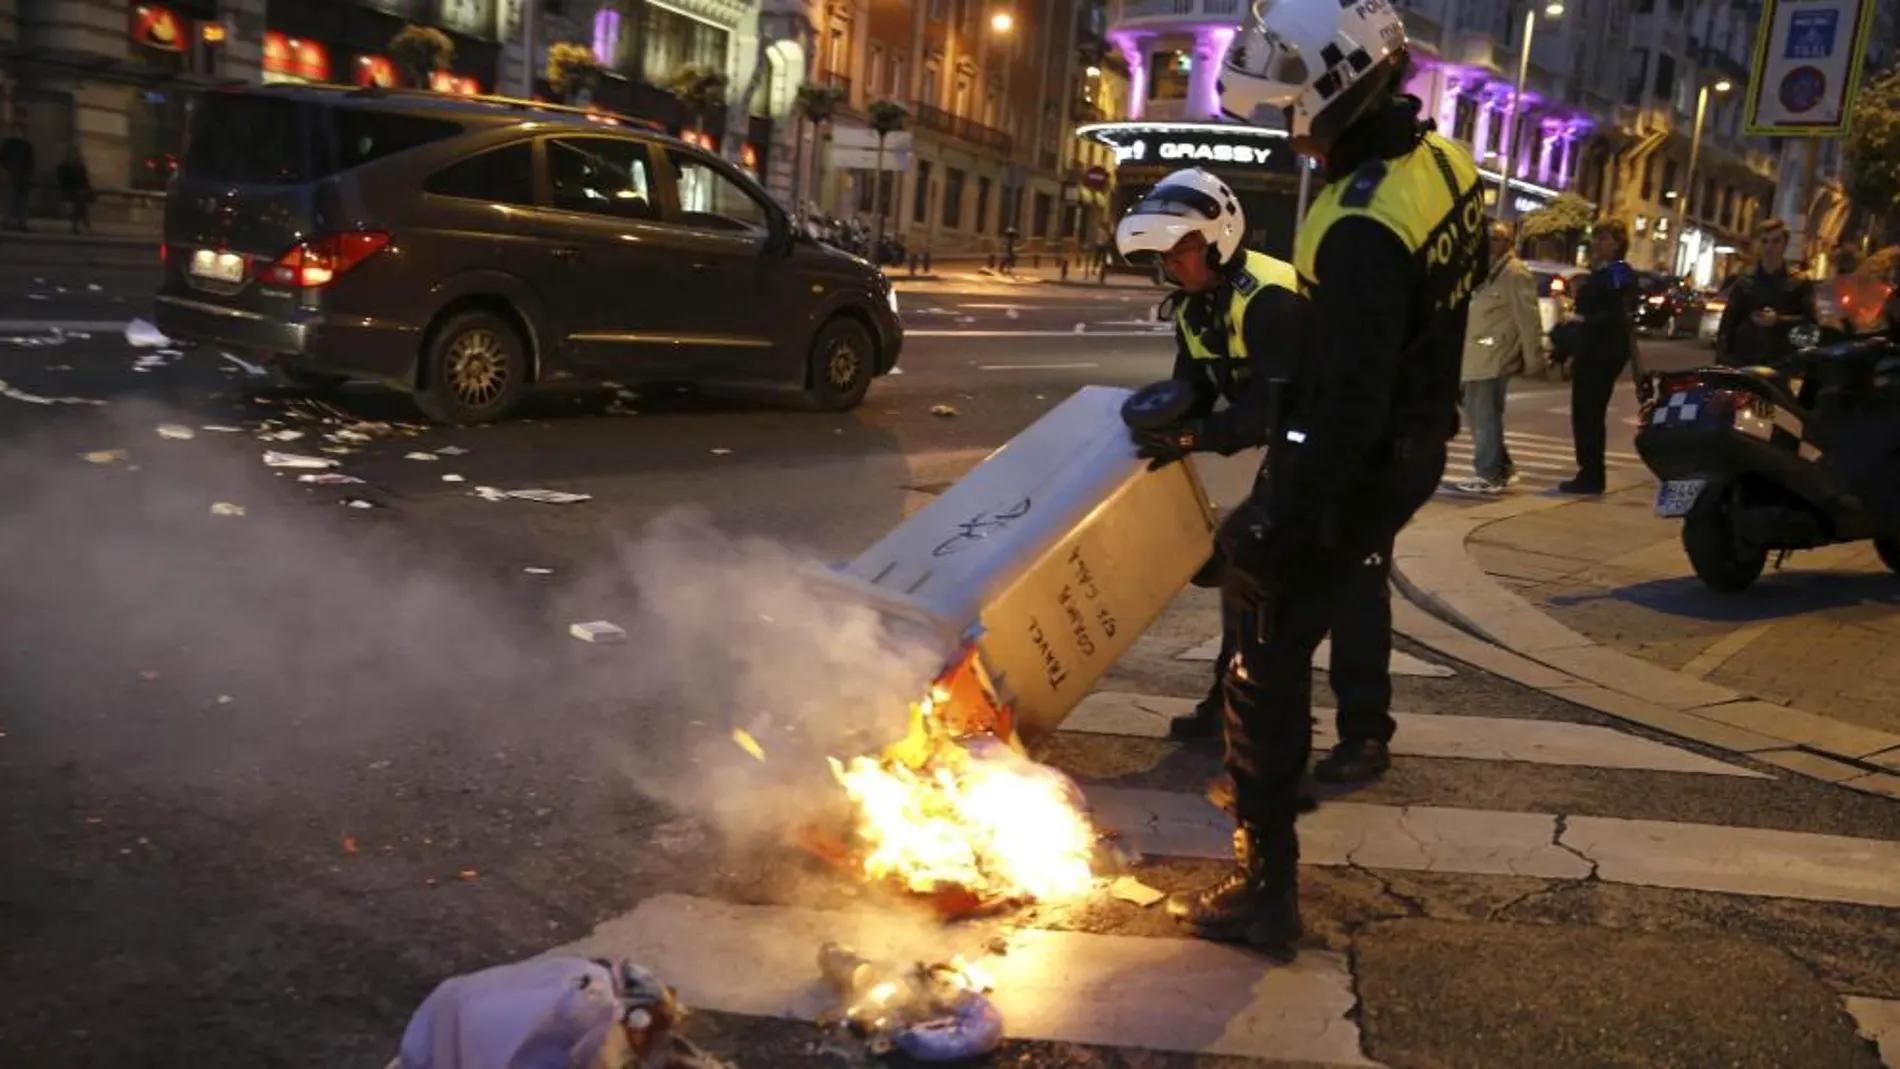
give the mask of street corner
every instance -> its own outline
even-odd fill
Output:
[[[1748,939],[1728,935],[1639,933],[1608,928],[1521,924],[1469,924],[1427,919],[1403,919],[1374,924],[1357,934],[1353,959],[1366,1054],[1389,1065],[1563,1069],[1612,1065],[1701,1069],[1714,1065],[1768,1069],[1880,1069],[1882,1059],[1839,995],[1786,952]]]
[[[1740,594],[1713,591],[1696,578],[1681,543],[1679,526],[1650,516],[1650,490],[1640,487],[1561,511],[1529,513],[1477,528],[1467,542],[1467,553],[1491,581],[1559,624],[1608,650],[1672,671],[1682,678],[1780,704],[1814,709],[1854,725],[1893,733],[1900,727],[1900,583],[1866,542],[1798,553]]]

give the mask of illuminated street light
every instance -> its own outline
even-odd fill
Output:
[[[1565,7],[1563,3],[1559,2],[1551,2],[1546,5],[1544,9],[1545,17],[1554,19],[1561,17],[1565,12]]]
[[[991,17],[990,24],[993,30],[1000,33],[1009,33],[1013,28],[1014,23],[1013,15],[1008,12],[998,12]]]
[[[1674,230],[1677,235],[1675,249],[1670,261],[1672,274],[1685,275],[1683,259],[1683,234],[1687,203],[1694,188],[1694,179],[1699,157],[1699,151],[1709,97],[1712,91],[1717,94],[1725,94],[1733,88],[1732,82],[1724,77],[1711,84],[1703,84],[1698,93],[1687,176],[1679,196],[1674,199]]]
[[[1512,143],[1518,121],[1522,98],[1524,94],[1537,18],[1537,10],[1533,4],[1525,9],[1522,43],[1514,94],[1511,99],[1508,121],[1500,141],[1500,186],[1498,200],[1498,218],[1503,219],[1513,199],[1510,193],[1510,186],[1515,168]],[[1543,7],[1543,16],[1554,19],[1563,16],[1565,8],[1561,0],[1552,0]]]
[[[1090,78],[1096,78],[1100,76],[1101,72],[1100,68],[1096,66],[1088,66],[1085,71],[1086,76]]]

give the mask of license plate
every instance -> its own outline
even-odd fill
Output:
[[[1663,518],[1679,518],[1688,514],[1693,508],[1701,493],[1707,487],[1707,479],[1669,480],[1660,487],[1655,508],[1656,515]]]
[[[245,259],[241,254],[203,249],[194,252],[189,271],[195,276],[230,283],[242,282],[245,272]]]

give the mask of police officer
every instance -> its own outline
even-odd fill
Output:
[[[1116,232],[1117,250],[1131,264],[1159,263],[1179,288],[1172,296],[1177,351],[1172,378],[1193,385],[1200,400],[1188,422],[1169,433],[1138,437],[1144,456],[1164,460],[1196,450],[1230,454],[1264,445],[1298,355],[1306,302],[1297,295],[1297,274],[1290,264],[1238,245],[1247,230],[1244,211],[1226,183],[1201,168],[1170,174],[1121,219]],[[1391,738],[1389,547],[1357,569],[1345,595],[1355,608],[1338,619],[1329,674],[1338,700],[1339,745],[1315,770],[1316,777],[1329,782],[1356,782],[1382,775],[1389,763],[1385,746]],[[1235,650],[1234,630],[1223,612],[1222,650],[1216,661],[1212,689],[1193,711],[1170,723],[1170,738],[1186,741],[1216,738],[1223,732],[1224,679]],[[1218,551],[1196,581],[1202,585],[1218,585],[1222,561]]]
[[[1330,627],[1353,569],[1390,540],[1439,486],[1456,423],[1468,299],[1487,269],[1483,198],[1471,155],[1421,122],[1419,101],[1399,95],[1406,64],[1404,25],[1388,0],[1282,0],[1256,8],[1223,64],[1223,110],[1248,122],[1283,117],[1296,153],[1324,161],[1326,180],[1297,236],[1295,266],[1311,306],[1282,431],[1269,450],[1269,476],[1223,525],[1224,601],[1237,616],[1240,648],[1227,682],[1228,768],[1235,785],[1237,867],[1213,887],[1171,901],[1169,910],[1202,936],[1286,949],[1300,936],[1295,819],[1309,805],[1301,790],[1311,746],[1310,659]]]

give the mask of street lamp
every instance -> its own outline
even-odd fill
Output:
[[[1684,185],[1674,200],[1674,220],[1672,228],[1675,248],[1671,261],[1672,274],[1683,275],[1684,222],[1687,203],[1695,183],[1695,173],[1699,157],[1699,150],[1710,93],[1725,94],[1734,87],[1727,78],[1720,78],[1712,83],[1703,83],[1698,92],[1688,169]]]
[[[1534,0],[1525,10],[1523,38],[1514,93],[1511,100],[1507,125],[1501,138],[1500,183],[1497,217],[1501,220],[1505,218],[1511,204],[1510,183],[1514,165],[1512,140],[1518,123],[1521,101],[1525,91],[1534,33],[1539,11]],[[1542,6],[1542,16],[1553,20],[1562,16],[1565,9],[1561,0],[1550,0]]]
[[[1010,139],[1008,151],[1004,154],[1006,171],[1004,178],[1005,192],[1003,226],[1013,227],[1019,215],[1021,189],[1012,182],[1015,156],[1015,134],[1008,130],[1011,107],[1011,87],[1014,63],[1016,56],[1016,39],[1013,33],[1014,19],[1011,10],[998,10],[991,16],[990,27],[994,33],[1007,39],[1007,52],[1004,62],[1000,119]]]
[[[990,21],[991,28],[1000,33],[1007,33],[1013,29],[1013,15],[1007,11],[994,13]]]

